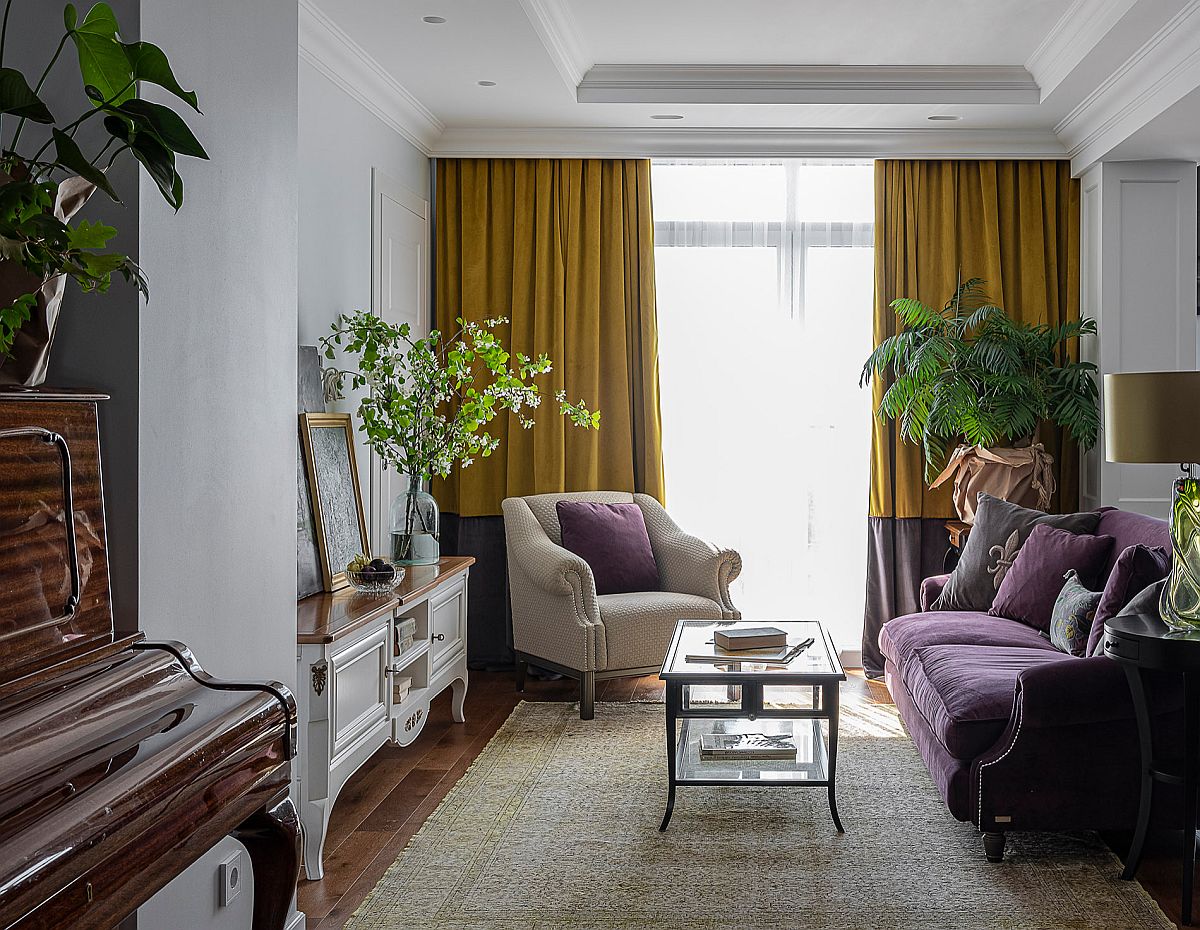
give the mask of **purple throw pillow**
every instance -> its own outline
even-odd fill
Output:
[[[1146,588],[1169,575],[1172,562],[1171,551],[1161,546],[1147,546],[1138,544],[1128,547],[1120,553],[1108,578],[1089,633],[1087,655],[1093,655],[1102,637],[1104,623],[1122,611],[1132,599]]]
[[[660,578],[641,508],[635,503],[619,503],[611,504],[580,501],[557,501],[556,510],[560,524],[563,547],[583,558],[592,570],[598,595],[653,591],[660,591]]]
[[[1078,535],[1040,523],[1034,527],[999,587],[989,614],[1017,621],[1044,632],[1049,632],[1054,604],[1063,586],[1065,573],[1073,569],[1084,587],[1095,589],[1100,575],[1106,565],[1115,541],[1111,536]]]

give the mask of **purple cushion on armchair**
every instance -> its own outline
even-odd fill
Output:
[[[1010,618],[1042,631],[1049,631],[1054,603],[1063,586],[1065,573],[1073,569],[1085,587],[1095,590],[1115,540],[1110,536],[1078,535],[1040,523],[1034,527],[999,587],[989,614]]]
[[[582,501],[558,501],[556,505],[563,547],[583,558],[592,570],[598,595],[657,591],[661,588],[659,574],[642,512],[636,503],[597,503]]]

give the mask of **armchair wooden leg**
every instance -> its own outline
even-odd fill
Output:
[[[525,683],[527,671],[527,662],[521,658],[516,661],[516,688],[517,692],[524,692],[525,688]]]
[[[594,720],[595,678],[594,671],[581,672],[580,687],[580,720]]]

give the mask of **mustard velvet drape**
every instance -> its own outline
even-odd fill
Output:
[[[888,304],[897,297],[914,297],[940,309],[957,286],[959,278],[983,277],[987,294],[1018,321],[1059,323],[1080,317],[1079,250],[1079,182],[1071,177],[1068,161],[883,160],[875,164],[875,343],[898,331],[898,320]],[[955,517],[950,482],[931,492],[924,481],[922,450],[899,439],[894,424],[874,418],[870,514],[875,517],[944,518]],[[1073,510],[1078,502],[1078,448],[1055,427],[1044,427],[1038,437],[1054,458],[1058,491],[1050,509]],[[876,409],[886,386],[878,377],[872,389]]]
[[[650,166],[649,160],[468,159],[438,161],[436,179],[435,325],[451,332],[457,316],[476,321],[504,316],[512,322],[496,331],[509,340],[512,353],[549,354],[555,371],[541,384],[546,400],[533,429],[525,430],[505,413],[487,427],[502,443],[494,454],[434,485],[434,493],[444,510],[464,517],[498,515],[504,497],[536,493],[597,489],[639,491],[663,499],[663,491]],[[558,416],[552,394],[560,388],[603,414],[599,431],[577,429]]]

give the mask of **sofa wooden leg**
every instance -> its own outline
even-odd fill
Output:
[[[595,677],[594,672],[589,671],[581,673],[580,686],[580,720],[594,720]]]
[[[516,661],[516,669],[515,673],[516,681],[516,689],[518,693],[525,691],[525,683],[527,671],[527,662],[521,658]]]
[[[1003,861],[1006,838],[1004,832],[983,832],[983,841],[986,858],[988,862],[998,863]]]

